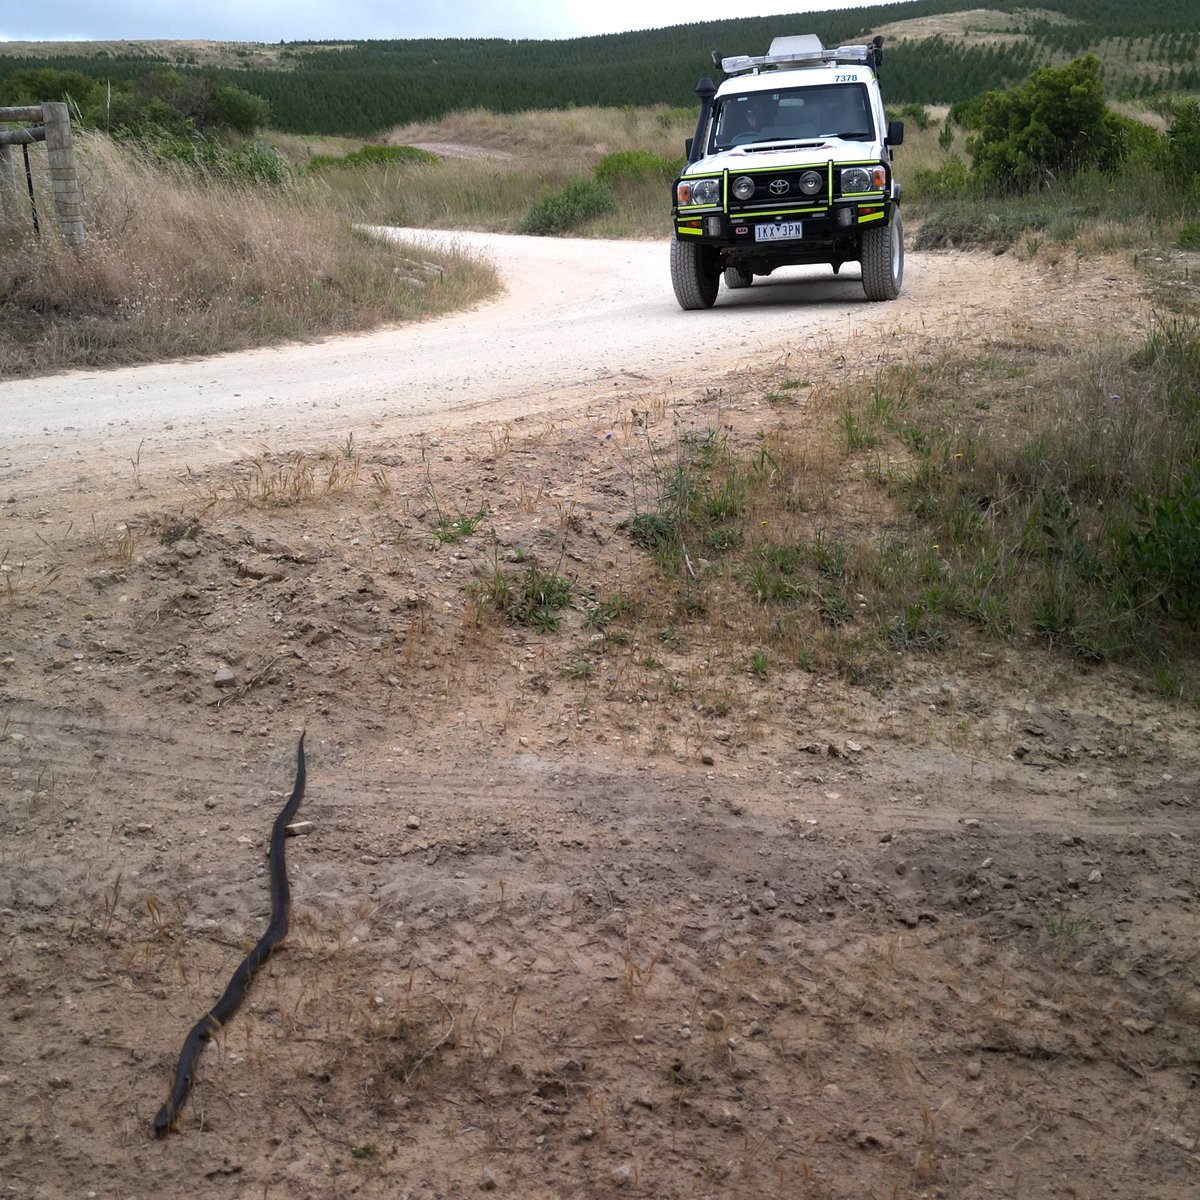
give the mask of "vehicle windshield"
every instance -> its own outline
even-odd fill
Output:
[[[728,95],[719,101],[714,124],[712,150],[719,151],[742,145],[772,141],[811,141],[834,137],[850,140],[873,140],[874,128],[866,86],[861,84],[836,84]]]

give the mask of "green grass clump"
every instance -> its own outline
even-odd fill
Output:
[[[653,449],[647,430],[647,468],[635,483],[644,497],[625,529],[673,584],[677,618],[702,614],[795,665],[834,668],[853,680],[874,684],[886,678],[897,653],[941,653],[970,636],[1032,640],[1081,663],[1120,661],[1143,667],[1163,694],[1190,695],[1188,680],[1200,642],[1200,322],[1161,320],[1137,348],[1100,346],[1044,357],[1039,341],[976,357],[949,350],[939,359],[888,368],[867,384],[852,384],[829,398],[824,451],[859,473],[856,511],[843,513],[827,499],[837,465],[807,451],[782,430],[765,435],[752,451],[733,446],[726,432],[682,435],[667,452]]]
[[[926,612],[962,619],[1001,637],[1024,631],[1090,662],[1119,657],[1153,660],[1200,628],[1200,413],[1200,324],[1175,320],[1158,325],[1133,356],[1089,367],[1075,360],[1041,383],[1020,424],[999,437],[989,436],[961,392],[961,366],[943,371],[903,369],[886,372],[873,390],[895,396],[886,419],[878,419],[878,403],[862,396],[860,418],[904,465],[885,473],[880,482],[908,509],[934,553],[934,570],[906,571],[907,583],[898,588],[881,551],[863,563],[875,590],[893,595],[901,605],[900,641],[917,642]],[[1026,376],[992,363],[969,372],[1022,380]]]
[[[405,145],[387,146],[368,144],[343,156],[316,153],[308,158],[307,165],[310,172],[318,172],[327,168],[355,169],[371,167],[414,164],[419,165],[436,165],[441,161],[436,154],[419,148]]]
[[[218,139],[196,135],[185,137],[160,131],[131,140],[128,144],[132,151],[156,166],[185,171],[209,183],[221,183],[229,185],[282,188],[294,181],[294,173],[289,160],[274,150],[251,140],[231,146]]]
[[[598,182],[613,187],[629,183],[639,183],[649,180],[669,180],[677,174],[678,163],[646,150],[635,149],[614,152],[606,155],[596,164],[593,174]]]
[[[478,617],[486,607],[494,608],[511,624],[532,626],[542,632],[553,632],[558,630],[561,610],[570,605],[574,591],[574,582],[554,571],[546,571],[531,563],[522,574],[508,574],[497,568],[490,580],[475,587]]]
[[[461,514],[454,516],[440,516],[433,532],[434,539],[443,544],[456,544],[475,532],[487,513],[486,506],[481,506],[476,512],[469,514]]]
[[[934,123],[934,119],[923,104],[911,102],[897,107],[888,106],[887,113],[888,120],[903,120],[907,126],[915,130],[924,131],[930,129]]]
[[[616,203],[611,188],[593,179],[577,178],[558,190],[544,193],[517,228],[519,233],[537,236],[550,236],[574,230],[588,221],[614,211]]]
[[[404,145],[392,146],[381,146],[370,144],[346,155],[342,161],[342,165],[349,168],[382,165],[386,166],[403,164],[436,165],[440,160],[436,154],[416,147]]]

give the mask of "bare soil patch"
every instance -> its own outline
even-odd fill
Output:
[[[484,1190],[520,1197],[1187,1197],[1198,1179],[1197,717],[1136,690],[1117,669],[1084,675],[1024,644],[976,646],[936,660],[905,657],[863,687],[793,667],[751,672],[743,628],[681,617],[626,529],[655,438],[720,427],[745,446],[779,425],[816,437],[824,391],[896,357],[921,357],[948,328],[894,329],[886,340],[837,327],[809,349],[757,355],[756,368],[586,380],[592,394],[504,420],[377,419],[352,441],[311,443],[298,415],[276,450],[235,458],[214,445],[199,469],[146,472],[111,446],[80,470],[32,473],[0,510],[1,634],[0,1159],[11,1196],[460,1197]],[[289,840],[293,930],[204,1064],[178,1133],[156,1142],[149,1131],[182,1040],[267,921],[266,834],[291,782],[298,732],[309,731],[308,835]],[[1029,272],[1021,320],[1051,338],[1130,321],[1132,280]],[[571,579],[575,598],[555,630],[508,624],[478,602],[478,585],[536,567]],[[985,345],[1011,335],[1014,314],[984,294],[956,336]],[[864,520],[850,479],[829,498],[836,520]],[[597,623],[594,605],[616,595],[637,602],[637,614]],[[478,526],[454,541],[444,531],[478,513]],[[779,400],[780,379],[808,381]]]
[[[416,148],[425,150],[444,158],[467,159],[488,159],[500,161],[511,161],[516,157],[512,152],[499,148],[478,146],[457,142],[422,141],[413,143]]]

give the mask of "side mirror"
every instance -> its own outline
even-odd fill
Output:
[[[691,154],[694,138],[692,137],[685,138],[685,156],[689,162],[691,159]]]
[[[904,138],[904,122],[899,120],[895,120],[888,123],[887,134],[887,140],[893,146],[898,146],[903,144]]]

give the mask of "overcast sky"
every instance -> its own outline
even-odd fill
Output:
[[[651,28],[729,17],[784,14],[855,6],[867,0],[754,0],[742,7],[725,0],[698,0],[682,7],[659,0],[607,0],[461,0],[453,4],[397,0],[209,0],[55,0],[52,4],[5,0],[0,6],[0,40],[131,40],[176,38],[270,42],[344,38],[493,37],[556,39],[582,35]],[[788,32],[806,32],[799,24]]]

